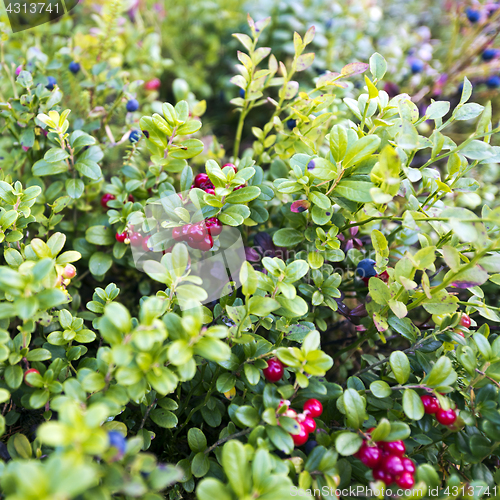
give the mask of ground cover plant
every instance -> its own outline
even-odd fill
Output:
[[[73,14],[21,37],[3,27],[0,43],[0,397],[0,497],[7,500],[124,499],[287,499],[291,496],[330,498],[356,496],[349,487],[371,488],[369,496],[419,498],[497,497],[500,480],[500,353],[498,288],[500,284],[500,207],[497,200],[500,153],[494,83],[482,80],[497,77],[495,43],[496,10],[489,6],[460,5],[431,33],[444,41],[455,36],[445,68],[436,56],[434,72],[401,49],[398,62],[409,66],[409,73],[397,71],[394,52],[386,57],[370,48],[385,46],[374,34],[366,59],[349,22],[362,14],[354,7],[333,26],[351,40],[348,53],[332,57],[336,45],[312,22],[302,30],[292,30],[302,4],[287,3],[287,16],[275,9],[272,17],[245,17],[238,3],[211,4],[192,32],[207,45],[189,44],[184,23],[193,6],[114,1],[78,6]],[[226,288],[214,289],[197,274],[198,265],[225,246],[225,234],[236,234],[244,256]],[[227,25],[237,24],[228,53],[222,50]],[[320,17],[323,2],[311,3],[306,19]],[[170,39],[161,34],[164,25],[173,27]],[[467,36],[476,44],[466,58]],[[372,10],[366,26],[373,26],[378,14]],[[487,63],[478,77],[477,57]],[[214,56],[201,63],[198,52]],[[419,15],[407,21],[416,28]],[[225,276],[226,265],[213,271]],[[223,87],[231,98],[219,98]],[[203,36],[213,23],[213,36]],[[270,6],[255,4],[255,12]]]

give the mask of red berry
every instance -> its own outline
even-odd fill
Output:
[[[269,382],[274,383],[278,381],[283,377],[284,371],[284,366],[282,362],[277,359],[271,359],[266,361],[268,365],[267,368],[263,369],[263,373],[265,377]]]
[[[382,458],[380,465],[383,470],[387,473],[394,477],[398,476],[405,471],[401,457],[394,455],[389,455]]]
[[[310,399],[304,403],[304,411],[308,412],[310,416],[314,417],[318,417],[322,414],[323,410],[323,408],[321,402],[316,399]]]
[[[135,199],[133,195],[131,194],[129,194],[128,199],[128,201],[133,202],[135,201]]]
[[[377,446],[368,446],[365,441],[358,452],[358,457],[364,465],[372,469],[377,465],[382,457],[381,449]]]
[[[291,435],[294,442],[295,446],[300,446],[304,445],[307,441],[309,436],[309,434],[302,423],[299,423],[299,433],[297,434],[293,434]]]
[[[67,264],[64,268],[62,273],[62,277],[65,279],[71,279],[75,277],[76,275],[76,267],[71,264]]]
[[[142,245],[142,242],[143,238],[141,234],[136,232],[133,232],[130,236],[129,238],[130,242],[131,245],[137,247]]]
[[[212,237],[208,234],[206,234],[203,240],[196,243],[198,249],[202,251],[206,251],[210,250],[213,246],[213,241]]]
[[[459,330],[455,329],[457,330],[454,330],[455,333],[463,337],[464,338],[465,338],[464,333]]]
[[[174,227],[172,230],[172,237],[175,241],[180,242],[184,240],[184,237],[182,233],[182,227],[178,226],[179,227]]]
[[[224,164],[222,168],[227,167],[232,167],[235,173],[238,171],[237,167],[235,165],[231,163],[228,163]]]
[[[117,241],[123,243],[128,237],[128,235],[126,231],[125,231],[121,233],[116,233],[115,237]]]
[[[26,376],[31,373],[35,373],[40,374],[38,370],[33,368],[32,369],[28,369],[24,374],[24,381],[27,386],[32,387],[34,387],[26,381]]]
[[[435,397],[428,395],[424,395],[420,397],[423,404],[425,413],[428,414],[435,414],[439,409],[439,403],[436,397]]]
[[[215,190],[212,188],[207,188],[206,190],[205,188],[205,192],[208,194],[215,195]]]
[[[394,482],[393,476],[388,473],[380,466],[379,467],[373,470],[373,476],[375,480],[379,480],[382,481],[388,486]]]
[[[471,319],[466,313],[462,314],[460,321],[460,325],[466,328],[469,328],[471,325]]]
[[[158,90],[160,87],[161,83],[159,79],[157,78],[153,78],[153,79],[147,82],[146,81],[145,88],[147,90],[151,90],[149,91]]]
[[[247,186],[244,184],[241,185],[236,187],[235,186],[234,191],[235,191],[243,188]]]
[[[413,475],[409,472],[405,472],[402,474],[397,479],[396,477],[396,482],[397,486],[403,489],[407,490],[413,488],[415,481]]]
[[[109,201],[114,200],[116,199],[114,195],[107,193],[103,195],[101,199],[101,204],[103,208],[109,208],[107,204]]]
[[[208,234],[207,228],[203,222],[199,222],[190,226],[188,233],[188,235],[193,241],[194,242],[199,242],[203,241]]]
[[[181,234],[183,239],[182,241],[186,241],[188,237],[190,228],[192,226],[189,224],[185,224],[187,225],[182,226],[181,230]]]
[[[217,236],[221,234],[223,228],[223,224],[215,217],[210,218],[206,219],[205,223],[209,233],[212,236]]]
[[[401,457],[403,456],[406,450],[405,446],[403,441],[399,440],[398,441],[388,442],[384,442],[382,443],[383,449],[389,453],[391,455],[393,455]]]
[[[194,185],[199,188],[205,190],[205,191],[210,188],[214,188],[213,184],[206,173],[199,173],[201,174],[197,174],[194,180]]]
[[[413,474],[415,472],[416,468],[414,462],[409,458],[403,458],[402,460],[405,471],[406,472]]]
[[[316,423],[314,419],[308,416],[307,416],[302,423],[302,424],[308,433],[311,433],[315,431],[316,429]]]
[[[436,414],[436,418],[438,422],[442,424],[447,426],[453,424],[457,418],[457,416],[454,410],[452,409],[445,410],[443,409],[439,409]]]
[[[387,271],[385,271],[382,273],[375,276],[384,282],[387,283],[389,278]]]
[[[152,251],[152,250],[149,245],[149,237],[143,239],[141,245],[142,243],[142,248],[145,252]]]

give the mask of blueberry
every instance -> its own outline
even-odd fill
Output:
[[[122,456],[125,453],[126,449],[126,441],[124,437],[120,432],[116,431],[109,431],[108,434],[109,439],[109,443],[111,447],[115,447]]]
[[[376,272],[374,267],[376,263],[373,259],[367,259],[369,258],[365,259],[364,259],[359,262],[356,270],[357,274],[363,278],[368,278],[376,276]]]
[[[241,88],[239,91],[239,97],[243,99],[245,98],[246,94],[245,90]]]
[[[135,129],[133,130],[132,130],[129,136],[129,140],[131,143],[135,143],[139,141],[141,136],[141,132],[139,130]]]
[[[73,74],[77,74],[80,70],[81,67],[79,63],[74,61],[72,61],[69,65],[69,69]]]
[[[500,76],[496,75],[491,75],[486,81],[486,83],[487,87],[492,89],[497,88],[500,86]]]
[[[293,130],[296,126],[297,122],[298,121],[294,119],[290,119],[288,120],[287,120],[286,124],[289,130]]]
[[[415,73],[420,73],[424,68],[424,64],[422,60],[418,59],[413,59],[410,66],[412,73],[417,74]]]
[[[55,88],[54,87],[57,83],[56,79],[54,77],[50,76],[48,76],[47,79],[48,83],[46,86],[47,89],[51,91]]]
[[[482,54],[482,59],[485,61],[490,61],[495,58],[499,55],[497,49],[492,48],[488,48],[484,50]]]
[[[315,440],[309,440],[305,445],[304,451],[308,456],[318,444]]]
[[[139,102],[135,99],[131,99],[127,102],[126,107],[127,111],[130,112],[134,112],[138,110],[139,108]]]
[[[142,132],[146,138],[149,138],[150,136],[149,132],[146,130],[142,130]]]
[[[468,19],[471,23],[475,23],[479,21],[480,17],[480,12],[476,10],[471,8],[467,8],[466,11],[466,15]]]

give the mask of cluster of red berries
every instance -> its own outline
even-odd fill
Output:
[[[398,487],[405,489],[410,489],[415,485],[414,475],[416,468],[414,462],[410,459],[403,456],[406,450],[404,442],[400,440],[389,442],[374,442],[371,446],[367,440],[364,440],[363,444],[355,455],[363,464],[373,470],[373,476],[375,480],[379,480],[384,482],[386,486],[396,483]],[[367,432],[369,433],[374,429],[371,429]]]
[[[282,414],[297,421],[299,428],[298,433],[294,434],[291,434],[295,446],[302,446],[308,441],[309,435],[316,430],[316,423],[314,419],[320,416],[323,411],[323,407],[320,401],[316,399],[309,399],[304,404],[303,409],[303,413],[299,414],[293,409],[288,409]],[[291,402],[282,400],[279,405],[279,409],[284,405],[288,406]]]
[[[187,224],[183,226],[174,227],[172,231],[172,238],[178,242],[187,242],[190,247],[196,249],[203,251],[209,251],[213,246],[213,237],[218,235],[222,232],[223,226],[221,222],[216,217],[212,217],[194,224]]]
[[[424,407],[425,414],[436,414],[436,420],[443,425],[448,426],[453,425],[457,419],[457,415],[454,409],[450,409],[446,410],[441,408],[438,400],[436,397],[428,395],[424,395],[420,397]]]
[[[214,185],[206,173],[198,173],[195,178],[193,185],[190,187],[194,188],[195,187],[201,189],[209,194],[215,195],[215,189]],[[225,163],[221,168],[228,167],[232,167],[235,173],[238,171],[237,167],[231,163]],[[235,190],[241,189],[246,186],[244,184],[235,188]]]

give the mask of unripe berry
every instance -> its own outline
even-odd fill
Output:
[[[28,369],[24,374],[24,381],[27,386],[32,387],[34,387],[29,383],[28,383],[26,379],[27,375],[31,373],[35,373],[40,375],[39,371],[37,369],[31,368],[33,369]]]
[[[75,277],[77,272],[75,266],[74,266],[71,264],[67,264],[64,269],[62,273],[62,277],[65,279],[71,279]]]
[[[304,412],[308,412],[308,414],[312,417],[316,417],[314,418],[321,416],[323,409],[321,402],[316,399],[310,399],[304,403]]]
[[[447,426],[453,424],[457,418],[457,416],[454,410],[452,409],[445,410],[443,409],[439,409],[436,414],[436,418],[438,422],[442,424]]]
[[[462,314],[460,321],[460,325],[466,328],[470,328],[471,324],[471,319],[466,313]]]
[[[268,365],[267,368],[263,369],[263,373],[265,377],[269,382],[274,383],[279,381],[283,377],[284,371],[284,366],[282,362],[277,359],[271,359],[266,361]]]
[[[293,434],[291,435],[294,442],[295,446],[300,446],[304,445],[307,441],[309,436],[309,434],[303,425],[303,424],[299,423],[299,430],[298,434]]]
[[[428,395],[424,395],[420,397],[424,407],[424,412],[427,414],[435,414],[439,409],[439,403],[436,397],[435,397]]]

